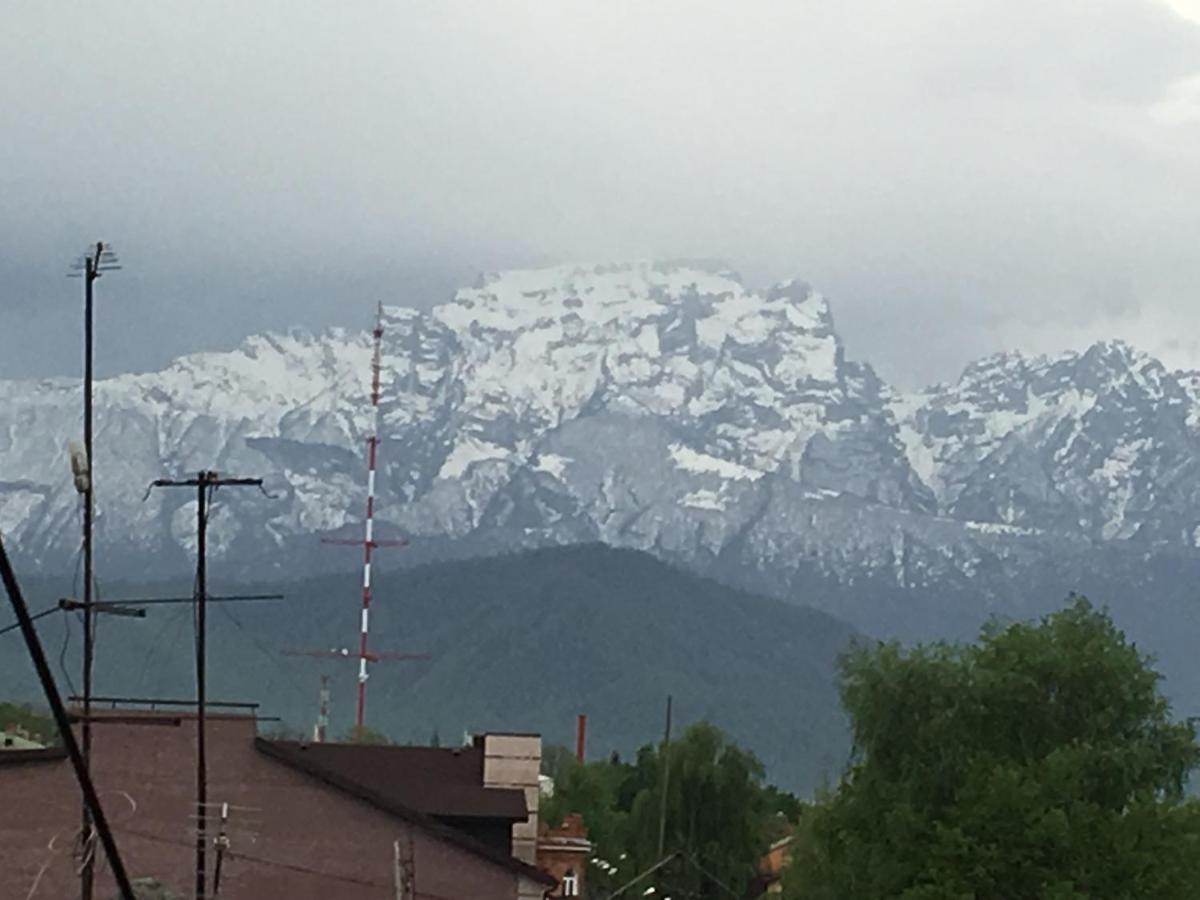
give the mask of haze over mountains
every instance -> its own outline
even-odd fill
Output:
[[[911,636],[963,633],[988,614],[1025,615],[1057,604],[1068,590],[1090,590],[1159,653],[1179,690],[1200,687],[1189,653],[1194,576],[1200,573],[1200,373],[1169,371],[1155,359],[1117,341],[1048,359],[1002,354],[971,364],[958,382],[907,394],[884,383],[866,362],[847,360],[826,299],[798,280],[755,291],[724,269],[681,263],[562,267],[491,274],[428,313],[385,305],[381,457],[377,522],[383,534],[410,537],[404,563],[589,541],[636,549],[726,583],[820,607],[872,634]],[[235,351],[184,357],[162,372],[113,378],[98,384],[97,482],[102,572],[164,574],[188,570],[195,508],[181,495],[143,493],[153,477],[205,468],[266,477],[271,496],[220,494],[210,533],[217,568],[245,577],[349,567],[345,553],[314,549],[318,533],[357,535],[364,492],[362,449],[368,419],[369,334],[335,332],[256,335]],[[70,484],[63,436],[79,431],[79,385],[66,380],[0,382],[0,526],[27,569],[69,571],[77,549],[77,500]]]

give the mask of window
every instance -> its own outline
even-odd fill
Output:
[[[575,897],[579,896],[579,883],[578,876],[574,873],[573,869],[568,869],[561,881],[562,892],[561,897]]]

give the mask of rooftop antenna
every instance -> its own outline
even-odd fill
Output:
[[[135,900],[133,890],[113,835],[108,823],[80,747],[76,740],[46,657],[1,537],[0,540],[0,578],[8,595],[29,653],[57,726],[58,731],[80,787],[88,813],[89,820],[94,821],[97,834],[105,852],[122,900]]]
[[[321,685],[319,699],[318,715],[313,734],[314,742],[321,743],[326,742],[329,716],[330,694],[329,685],[330,677],[326,674],[322,674],[320,678]]]
[[[207,559],[206,539],[209,509],[212,495],[219,487],[232,486],[262,488],[263,483],[261,478],[224,478],[214,471],[201,471],[193,478],[177,480],[160,479],[153,482],[150,487],[189,487],[197,489],[197,560],[194,596],[196,644],[197,783],[196,788],[196,809],[197,823],[196,846],[195,900],[205,900],[206,896],[206,853],[207,847],[206,818],[208,814],[206,748],[206,655]]]
[[[368,664],[384,657],[369,652],[369,620],[371,597],[371,565],[373,549],[407,545],[406,540],[377,540],[374,536],[373,524],[377,450],[379,442],[379,414],[382,336],[384,332],[382,302],[377,307],[376,325],[372,332],[374,343],[372,362],[371,397],[372,412],[370,433],[367,438],[368,450],[367,460],[368,468],[365,530],[363,539],[322,538],[323,543],[363,547],[363,578],[359,648],[357,656],[359,662],[355,722],[355,734],[361,734],[365,724],[365,694],[368,677]]]
[[[94,663],[95,613],[93,606],[94,565],[93,548],[94,491],[93,414],[94,283],[105,273],[120,270],[119,259],[112,249],[102,241],[98,241],[73,262],[67,277],[82,278],[84,283],[84,393],[83,401],[84,437],[83,447],[73,446],[70,453],[74,484],[83,499],[83,592],[82,601],[83,623],[83,718],[81,734],[81,751],[84,765],[90,768],[91,732],[90,714]],[[80,872],[82,900],[92,900],[94,885],[94,854],[85,852]],[[82,814],[82,836],[85,841],[91,834],[91,813],[85,803]]]
[[[330,677],[322,672],[318,715],[313,732],[313,742],[324,743],[327,739],[330,692],[329,685]],[[354,651],[344,647],[325,650],[314,650],[289,648],[281,651],[282,655],[326,659],[361,660],[361,651]],[[430,659],[429,653],[396,652],[380,652],[367,650],[365,658],[370,663]],[[355,725],[355,737],[362,737],[362,725]]]

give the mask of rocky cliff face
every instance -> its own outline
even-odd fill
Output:
[[[728,271],[682,265],[639,264],[601,267],[570,266],[490,275],[429,313],[386,307],[378,520],[382,533],[409,536],[411,558],[593,540],[634,548],[758,589],[835,608],[862,585],[886,586],[896,597],[929,587],[999,603],[1013,584],[1040,571],[1084,571],[1098,559],[1150,553],[1192,559],[1199,536],[1200,375],[1173,372],[1123,344],[1105,344],[1050,360],[1001,355],[970,365],[958,382],[906,396],[883,384],[868,365],[846,359],[825,299],[800,281],[752,292]],[[192,504],[186,496],[143,492],[152,478],[204,468],[265,476],[272,496],[220,492],[212,526],[213,551],[230,572],[348,565],[347,556],[315,550],[317,533],[357,534],[364,486],[363,439],[369,428],[369,335],[338,332],[257,336],[233,352],[186,357],[160,373],[116,377],[98,384],[97,478],[103,563],[122,572],[179,570],[192,546]],[[66,440],[80,432],[77,383],[0,381],[0,528],[29,565],[69,568],[78,545],[77,506],[66,458]],[[848,616],[860,623],[874,614],[867,607]]]

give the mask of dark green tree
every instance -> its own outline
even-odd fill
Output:
[[[703,722],[692,724],[665,754],[660,746],[644,746],[631,764],[612,760],[581,765],[570,762],[556,780],[555,795],[546,802],[543,815],[553,824],[569,811],[582,814],[601,864],[588,872],[593,891],[612,889],[654,866],[662,857],[679,854],[674,862],[638,887],[638,897],[646,886],[657,885],[659,895],[718,897],[741,893],[756,873],[757,864],[769,840],[781,794],[768,795],[762,786],[762,768],[753,755],[735,745],[716,726]],[[661,855],[659,841],[666,779],[666,825]]]
[[[367,726],[360,728],[355,727],[348,730],[341,739],[345,743],[372,745],[389,745],[394,743],[387,734]]]
[[[543,749],[540,768],[541,774],[548,776],[556,782],[565,775],[568,770],[577,764],[574,751],[565,746],[558,744],[546,744]]]
[[[985,626],[977,642],[967,645],[931,644],[904,650],[893,643],[853,649],[842,662],[842,697],[853,724],[854,755],[839,787],[806,818],[785,883],[788,897],[800,900],[900,898],[906,900],[1084,900],[1088,898],[1179,900],[1200,896],[1200,809],[1184,796],[1185,780],[1200,758],[1191,725],[1174,722],[1159,689],[1160,675],[1104,614],[1077,597],[1072,605],[1035,623]]]
[[[569,762],[564,762],[556,777],[553,796],[545,799],[540,813],[550,825],[558,825],[567,813],[579,813],[585,822],[594,850],[593,856],[604,863],[588,876],[594,890],[604,884],[612,888],[607,870],[614,867],[620,870],[626,857],[629,808],[619,802],[625,783],[634,776],[633,768],[625,764],[607,761],[579,764],[572,757]]]
[[[705,721],[693,724],[663,753],[660,748],[643,748],[638,761],[650,782],[638,791],[632,802],[629,824],[629,854],[635,869],[642,871],[660,860],[659,838],[663,809],[663,781],[667,784],[663,854],[677,852],[687,859],[685,864],[671,866],[658,881],[660,888],[677,895],[721,897],[733,892],[740,896],[753,878],[767,843],[765,824],[770,816],[762,783],[763,769],[754,755],[733,743],[715,726]]]

